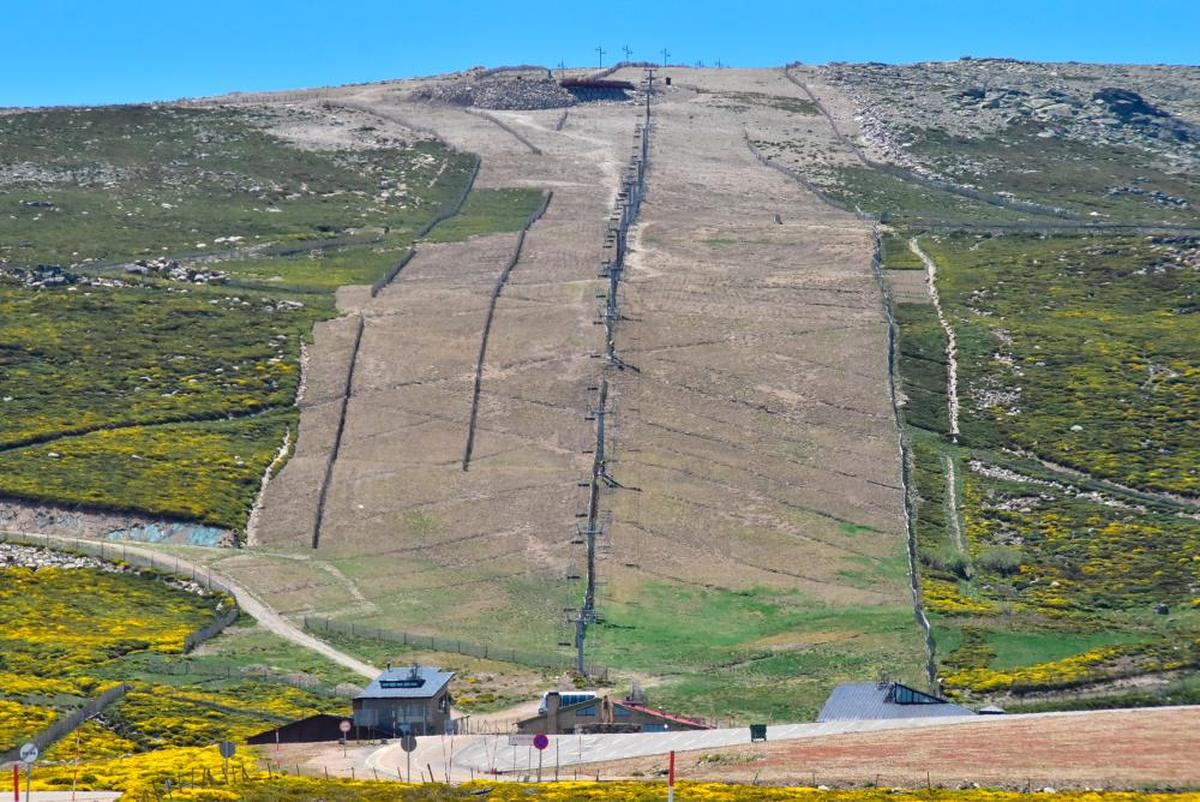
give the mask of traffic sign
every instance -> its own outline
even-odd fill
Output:
[[[29,764],[33,763],[37,758],[39,754],[39,750],[35,743],[31,742],[26,742],[21,748],[19,753],[20,761]]]
[[[342,733],[349,733],[352,727],[352,724],[350,720],[342,720],[339,725],[339,728]]]
[[[405,733],[401,736],[400,745],[403,751],[411,753],[417,749],[417,743],[415,737],[410,733]]]
[[[514,746],[533,746],[534,736],[523,734],[510,734],[508,740],[508,744]]]
[[[543,733],[539,733],[534,736],[532,743],[533,747],[539,750],[543,750],[547,748],[549,744],[549,740],[547,735]]]
[[[223,741],[218,744],[219,753],[223,758],[228,759],[234,755],[236,751],[236,747],[234,743],[229,741]]]

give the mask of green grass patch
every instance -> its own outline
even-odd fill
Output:
[[[655,703],[697,715],[731,717],[743,721],[766,716],[781,720],[811,717],[837,682],[885,673],[914,682],[919,678],[920,643],[914,628],[911,609],[904,605],[837,607],[818,602],[799,593],[758,589],[741,592],[696,589],[656,582],[643,585],[634,601],[605,603],[606,618],[596,637],[596,660],[665,677],[664,684],[653,688]],[[899,573],[898,563],[883,569],[891,574]]]
[[[511,189],[473,189],[469,194],[459,214],[438,224],[425,238],[431,242],[453,242],[462,241],[481,234],[505,233],[519,231],[529,217],[542,203],[542,192],[534,189],[515,188]]]
[[[996,630],[987,633],[986,640],[996,656],[988,663],[992,668],[1005,669],[1058,660],[1101,646],[1133,642],[1140,638],[1135,634],[1110,631],[1089,633],[1083,632]]]

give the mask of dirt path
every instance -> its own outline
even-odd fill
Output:
[[[944,453],[942,456],[946,479],[946,511],[951,535],[958,550],[964,558],[970,560],[960,521],[958,499],[957,478],[954,458]]]
[[[366,678],[373,680],[380,674],[379,669],[355,658],[310,635],[284,618],[273,609],[239,584],[207,567],[201,566],[182,557],[174,556],[178,572],[187,572],[197,575],[206,574],[224,584],[234,597],[241,608],[267,630],[297,645],[310,650]],[[162,555],[151,550],[131,545],[124,545],[125,552],[149,557]]]
[[[917,238],[913,237],[908,242],[909,249],[922,261],[926,270],[927,288],[937,316],[946,338],[947,378],[947,401],[950,433],[953,440],[957,442],[959,431],[959,417],[957,343],[955,332],[944,312],[936,285],[937,273],[936,263],[920,246]]]

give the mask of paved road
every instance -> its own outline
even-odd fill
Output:
[[[239,584],[209,567],[193,563],[184,557],[169,555],[128,543],[121,543],[122,551],[124,555],[137,555],[165,569],[184,576],[190,575],[199,580],[207,575],[228,589],[242,609],[266,629],[295,644],[315,652],[370,680],[374,680],[380,673],[379,669],[339,650],[311,635],[286,619]],[[44,539],[48,546],[61,545],[72,546],[86,553],[94,553],[100,541],[27,533],[12,532],[16,535]],[[112,550],[112,543],[106,545]]]
[[[664,755],[672,750],[679,751],[722,748],[750,742],[748,728],[740,727],[689,732],[550,736],[550,744],[543,756],[543,777],[552,777],[557,763],[562,777],[574,776],[577,767],[628,758]],[[538,755],[530,746],[509,746],[507,735],[471,735],[452,739],[434,736],[417,738],[418,746],[412,760],[414,774],[432,768],[435,777],[460,781],[497,772],[512,779],[536,774]],[[847,733],[950,725],[981,721],[978,716],[835,722],[768,726],[768,741],[812,738]],[[389,744],[366,755],[363,768],[379,772],[377,776],[400,777],[406,767],[406,756],[398,744]]]

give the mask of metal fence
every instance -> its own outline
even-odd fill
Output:
[[[122,682],[121,684],[108,689],[99,695],[87,701],[83,706],[64,717],[58,719],[29,739],[42,751],[50,744],[72,731],[86,720],[102,711],[125,695],[132,687]],[[18,760],[20,748],[16,746],[0,755],[0,765]]]
[[[570,655],[518,650],[456,639],[385,629],[313,616],[305,616],[303,620],[304,628],[315,633],[332,634],[377,641],[382,641],[419,649],[460,654],[473,657],[539,668],[563,671],[576,667],[574,661]],[[607,666],[593,664],[588,667],[588,675],[599,681],[607,681],[609,670]]]
[[[230,665],[220,667],[211,665],[200,665],[186,661],[174,662],[158,659],[139,665],[138,670],[143,673],[170,676],[191,676],[210,679],[229,678],[240,678],[259,679],[275,684],[287,685],[319,695],[343,698],[352,698],[357,692],[351,684],[331,686],[312,676],[300,674],[287,674],[261,667],[249,667],[241,668]]]
[[[483,372],[488,342],[498,300],[511,272],[519,261],[526,235],[533,223],[540,219],[545,212],[552,198],[552,192],[548,190],[543,193],[542,203],[526,218],[518,235],[513,252],[494,283],[484,322],[474,375],[472,398],[468,417],[467,438],[461,465],[464,472],[468,471],[474,446]]]

